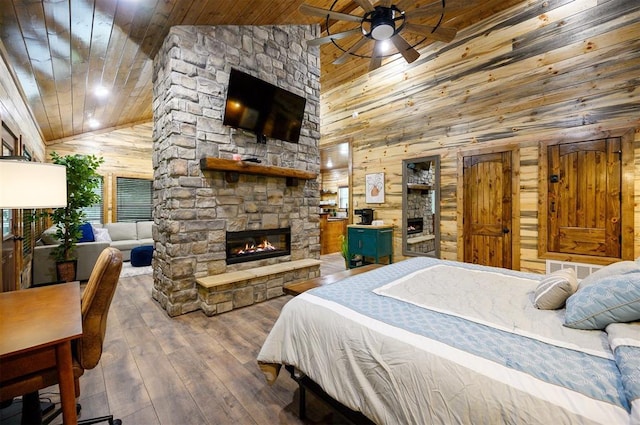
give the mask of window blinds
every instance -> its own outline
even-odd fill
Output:
[[[132,222],[148,220],[152,220],[152,180],[118,177],[116,186],[117,196],[116,194],[117,202],[117,222]]]

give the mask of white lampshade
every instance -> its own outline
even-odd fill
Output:
[[[0,208],[9,209],[28,209],[65,207],[67,203],[66,167],[54,164],[12,160],[0,160]]]

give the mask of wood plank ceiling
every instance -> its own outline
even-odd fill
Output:
[[[326,30],[325,18],[303,15],[298,9],[304,0],[88,0],[4,0],[0,13],[0,50],[13,69],[47,143],[99,129],[123,126],[152,120],[152,60],[172,25],[253,25],[320,24]],[[442,17],[441,25],[461,29],[523,0],[446,0],[444,15],[438,14],[410,20],[414,23],[435,26]],[[321,78],[322,90],[330,89],[368,72],[370,59],[353,57],[340,66],[331,63],[344,52],[330,42],[321,46]],[[306,0],[307,5],[363,16],[362,0]],[[430,5],[435,0],[423,1],[398,0],[393,2],[403,7],[409,17],[412,10]],[[329,24],[331,34],[359,27],[359,23],[331,20]],[[340,41],[345,50],[355,43],[362,35],[357,34]],[[434,41],[428,39],[415,47],[420,50]],[[371,47],[365,46],[359,53],[370,54]],[[104,87],[105,95],[96,94],[97,87]],[[413,42],[416,36],[407,34],[405,38]],[[387,0],[382,0],[380,4],[392,4]],[[397,53],[388,60],[401,57]]]

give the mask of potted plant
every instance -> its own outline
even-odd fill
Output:
[[[349,260],[348,243],[348,239],[346,235],[340,235],[341,241],[341,253],[344,259],[346,269],[349,269]]]
[[[77,259],[75,252],[76,245],[81,236],[80,226],[85,222],[85,215],[83,208],[89,207],[99,202],[101,198],[95,191],[100,185],[100,176],[96,170],[105,161],[93,155],[80,155],[80,154],[61,156],[55,152],[51,152],[52,163],[66,166],[67,190],[67,206],[46,211],[40,215],[49,217],[56,228],[56,234],[59,244],[52,252],[56,262],[59,281],[75,281]]]

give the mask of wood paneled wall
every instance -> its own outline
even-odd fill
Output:
[[[337,192],[339,186],[348,186],[349,182],[348,175],[348,169],[336,169],[334,170],[325,170],[321,171],[321,189],[324,191]]]
[[[104,192],[105,222],[110,222],[115,220],[112,216],[115,206],[114,196],[115,181],[116,177],[125,177],[153,179],[152,150],[152,122],[145,122],[126,127],[97,132],[87,133],[77,136],[54,141],[47,146],[47,159],[53,150],[61,155],[76,154],[93,154],[105,160],[98,171],[104,178]]]
[[[45,162],[45,147],[44,140],[30,110],[25,104],[23,100],[22,91],[16,83],[6,63],[2,44],[0,42],[0,122],[2,122],[16,135],[20,136],[25,147],[34,160],[41,162]]]
[[[526,1],[462,31],[451,44],[436,43],[421,52],[421,57],[409,66],[401,59],[337,88],[321,93],[321,145],[347,141],[351,143],[353,167],[352,186],[354,208],[375,207],[375,218],[397,226],[394,238],[395,255],[401,254],[402,159],[441,154],[441,257],[458,260],[457,237],[459,216],[457,212],[458,151],[518,145],[520,161],[519,215],[520,269],[544,272],[544,260],[537,257],[537,201],[538,145],[539,140],[561,139],[569,135],[592,139],[615,129],[640,128],[640,4],[635,0],[539,0]],[[385,204],[366,205],[364,195],[365,174],[385,172]],[[635,171],[635,257],[640,256],[640,134],[636,132],[634,145]]]

